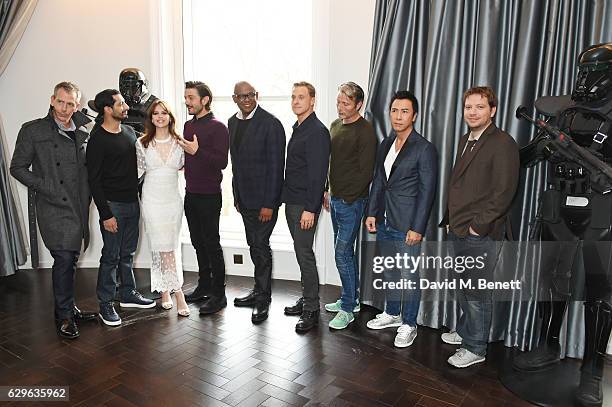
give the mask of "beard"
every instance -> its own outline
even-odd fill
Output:
[[[127,115],[124,116],[123,114],[117,114],[113,113],[112,115],[113,119],[114,119],[121,122],[127,118]]]

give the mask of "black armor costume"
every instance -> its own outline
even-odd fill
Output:
[[[128,116],[122,123],[131,126],[137,133],[143,133],[148,110],[152,103],[159,98],[150,93],[148,88],[149,84],[143,72],[137,68],[124,68],[119,75],[119,90],[129,107]],[[89,101],[88,106],[93,110],[97,112],[93,101]]]
[[[584,406],[601,406],[603,399],[601,383],[607,345],[612,325],[612,277],[610,271],[612,260],[612,182],[610,175],[612,161],[612,68],[612,44],[599,44],[586,49],[579,57],[579,71],[572,96],[544,97],[536,100],[536,110],[556,123],[556,143],[549,132],[543,131],[527,146],[521,149],[521,159],[524,165],[533,165],[543,160],[549,161],[547,187],[543,194],[539,214],[539,237],[542,242],[541,268],[546,274],[538,305],[538,312],[542,319],[540,340],[536,348],[515,358],[513,365],[515,369],[528,372],[542,370],[560,360],[559,334],[569,300],[581,298],[585,299],[585,345],[580,384],[575,395],[576,404]],[[572,267],[579,250],[582,250],[585,274],[584,290],[572,284]],[[573,151],[579,150],[588,155],[587,162],[579,157],[571,159],[572,151],[562,151],[563,145],[557,141],[567,135],[577,146]],[[604,170],[597,172],[592,162]]]

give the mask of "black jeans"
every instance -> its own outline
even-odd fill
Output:
[[[69,319],[73,318],[74,294],[74,289],[76,266],[80,252],[68,250],[49,250],[54,260],[52,268],[52,279],[54,295],[55,309],[55,316],[56,320]]]
[[[304,207],[300,205],[294,205],[286,204],[285,209],[286,217],[289,230],[293,239],[294,250],[300,269],[304,304],[303,309],[309,311],[318,311],[320,306],[319,301],[319,282],[315,256],[313,249],[314,238],[319,215],[316,213],[313,227],[307,230],[300,229],[300,221]]]
[[[222,248],[220,244],[219,221],[222,204],[221,194],[199,194],[187,192],[184,201],[185,214],[188,224],[192,244],[196,252],[199,271],[199,285],[210,292],[213,297],[220,298],[225,297],[225,267]]]
[[[268,222],[262,223],[259,219],[260,209],[245,209],[241,208],[240,213],[243,219],[247,241],[250,251],[250,256],[254,266],[254,273],[255,285],[254,290],[257,294],[257,301],[262,303],[271,301],[272,258],[272,254],[269,241],[277,220],[278,213],[278,209],[274,209],[272,217]]]

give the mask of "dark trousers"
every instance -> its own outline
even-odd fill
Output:
[[[109,202],[109,206],[117,222],[118,231],[114,233],[105,230],[101,220],[100,225],[103,241],[103,245],[98,273],[97,288],[97,296],[100,303],[109,303],[113,301],[116,293],[117,275],[119,273],[121,283],[119,292],[121,300],[128,299],[136,286],[133,270],[133,258],[137,248],[139,237],[139,228],[140,210],[138,202]]]
[[[303,309],[309,311],[315,311],[319,310],[319,282],[315,256],[313,249],[313,245],[316,228],[319,216],[315,214],[315,218],[313,227],[307,230],[300,229],[300,221],[304,207],[300,205],[293,205],[287,204],[285,207],[286,220],[293,240],[294,249],[300,269],[303,295],[304,302]]]
[[[225,296],[225,267],[222,248],[220,244],[219,221],[222,204],[221,194],[199,194],[187,192],[184,201],[185,214],[188,224],[192,244],[196,252],[199,271],[199,281],[198,285],[209,291],[213,297],[221,298]]]
[[[74,289],[76,266],[80,252],[68,250],[49,250],[54,260],[52,268],[52,283],[53,283],[55,318],[58,320],[73,318],[74,296]]]
[[[262,223],[259,219],[260,209],[247,209],[241,208],[240,213],[243,219],[247,241],[250,251],[250,256],[254,266],[254,273],[255,285],[254,290],[257,294],[257,302],[271,302],[272,259],[272,254],[269,241],[277,220],[278,214],[278,209],[274,209],[272,217],[268,222]]]

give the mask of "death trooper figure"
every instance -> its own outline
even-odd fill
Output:
[[[126,68],[121,71],[119,78],[119,89],[126,102],[130,108],[128,112],[128,118],[123,123],[133,127],[135,131],[142,133],[144,130],[144,123],[146,119],[148,110],[152,103],[159,98],[150,93],[148,87],[148,81],[142,71],[136,68]]]
[[[536,100],[536,110],[548,118],[548,122],[540,121],[536,123],[542,130],[534,140],[520,151],[523,164],[530,166],[544,160],[548,161],[547,187],[543,193],[539,214],[539,240],[543,241],[540,264],[544,281],[538,304],[538,312],[542,319],[541,335],[537,347],[516,357],[512,367],[522,372],[533,372],[545,369],[560,360],[559,336],[569,300],[584,299],[585,341],[580,383],[575,395],[575,404],[582,406],[601,406],[603,399],[601,383],[607,345],[612,325],[612,280],[610,271],[612,260],[612,153],[612,63],[612,43],[590,46],[580,54],[576,84],[571,96],[545,97]],[[572,267],[581,249],[585,272],[584,287],[573,284]]]
[[[144,124],[147,116],[147,112],[152,103],[159,98],[150,93],[148,88],[149,84],[143,72],[137,68],[125,68],[120,72],[119,79],[119,90],[129,107],[128,116],[122,123],[131,126],[137,133],[144,133]],[[88,105],[92,110],[96,111],[93,101],[89,101]]]

